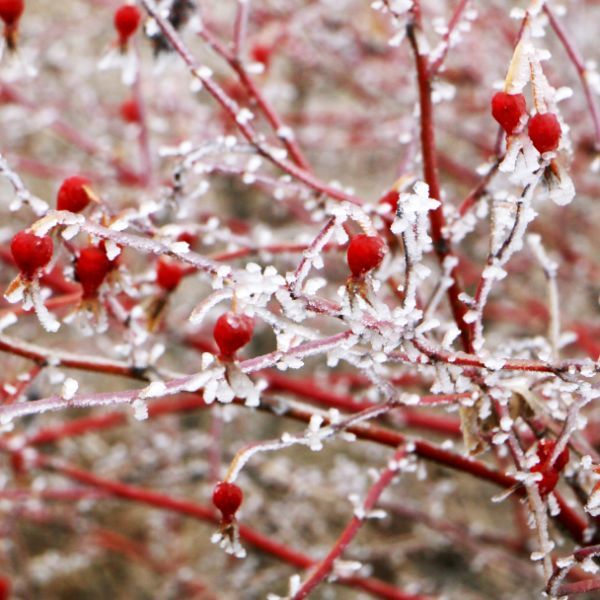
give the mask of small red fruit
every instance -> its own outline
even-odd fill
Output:
[[[542,154],[546,152],[553,151],[558,147],[562,132],[559,121],[554,113],[538,113],[529,120],[528,129],[528,133],[531,140],[536,149]]]
[[[243,493],[240,487],[233,483],[227,482],[219,482],[213,490],[212,499],[214,505],[222,514],[224,521],[231,521],[238,510],[243,500]]]
[[[0,19],[5,23],[4,37],[7,48],[12,51],[16,50],[18,37],[18,23],[24,9],[24,0],[0,0]]]
[[[112,270],[112,265],[104,250],[95,246],[88,246],[80,251],[75,264],[75,276],[82,286],[84,299],[88,299],[96,297],[99,289],[108,274]]]
[[[388,205],[390,208],[389,214],[393,216],[396,214],[400,193],[394,189],[392,189],[387,192],[379,199],[378,203],[382,205]]]
[[[85,209],[94,196],[89,187],[91,183],[87,178],[80,176],[72,176],[63,181],[57,195],[57,210],[68,210],[72,212],[79,212]]]
[[[526,112],[526,100],[523,94],[509,94],[505,92],[497,92],[492,99],[492,114],[495,120],[500,124],[507,134],[512,134],[518,126],[521,118]]]
[[[123,121],[133,124],[139,123],[141,119],[139,105],[136,100],[132,98],[123,102],[120,107],[120,115]]]
[[[367,273],[378,267],[381,263],[386,252],[386,248],[383,239],[377,236],[369,236],[365,234],[360,234],[353,237],[349,244],[347,252],[347,259],[348,265],[353,276],[357,278],[362,277]]]
[[[20,18],[24,10],[24,0],[0,0],[0,18],[5,24],[8,27],[14,26]]]
[[[187,243],[191,248],[195,244],[197,240],[197,236],[190,232],[185,231],[181,233],[177,236],[177,241],[183,241]]]
[[[226,359],[231,359],[237,351],[248,343],[252,338],[254,326],[254,320],[250,316],[237,314],[233,312],[226,312],[219,317],[216,322],[213,331],[213,336],[218,347],[222,357]]]
[[[0,600],[9,600],[11,593],[11,582],[8,578],[4,576],[0,576]]]
[[[31,279],[37,270],[43,268],[50,262],[53,252],[53,242],[51,236],[38,236],[32,232],[28,231],[19,231],[13,238],[11,242],[11,252],[14,260],[22,274],[26,279]]]
[[[126,46],[129,39],[136,31],[139,26],[141,19],[141,14],[138,8],[133,5],[126,4],[116,10],[114,16],[114,26],[119,36],[119,45],[122,47]]]
[[[258,63],[263,64],[265,68],[268,68],[271,59],[272,51],[272,47],[259,43],[255,43],[252,47],[250,52],[253,60]]]
[[[158,286],[167,291],[173,291],[179,284],[186,271],[184,267],[173,261],[168,261],[162,257],[157,261],[156,272],[156,282]]]

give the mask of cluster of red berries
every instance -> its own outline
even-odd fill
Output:
[[[556,445],[555,440],[547,439],[543,439],[538,442],[537,452],[538,462],[531,469],[532,472],[538,472],[542,474],[542,479],[537,482],[538,488],[541,496],[544,497],[554,490],[558,482],[560,473],[568,463],[570,454],[567,446],[559,455],[552,465],[550,461]]]
[[[53,239],[47,235],[39,236],[29,230],[24,230],[17,233],[11,241],[11,254],[24,279],[30,280],[51,261],[53,253]],[[110,260],[107,255],[104,241],[97,246],[91,245],[80,250],[75,261],[75,276],[82,286],[82,295],[85,300],[96,297],[99,289],[108,274],[118,266],[118,259]],[[77,213],[85,209],[95,197],[90,187],[91,183],[87,178],[80,176],[73,176],[64,180],[60,187],[57,195],[56,206],[58,210],[65,210]]]
[[[560,140],[562,131],[557,116],[553,113],[537,113],[528,120],[528,134],[535,148],[541,153],[557,150]],[[526,100],[523,94],[509,94],[505,92],[497,92],[492,99],[492,115],[508,135],[513,134],[520,124],[522,116],[527,112]]]
[[[231,523],[243,500],[243,493],[240,487],[233,483],[224,481],[218,483],[213,490],[212,500],[214,505],[222,514],[222,521],[225,523]]]

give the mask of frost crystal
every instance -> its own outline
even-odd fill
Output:
[[[61,392],[61,397],[66,400],[71,400],[75,395],[78,389],[79,385],[76,379],[68,378],[64,381]]]
[[[167,392],[167,388],[163,381],[157,381],[152,382],[145,388],[139,393],[139,399],[154,398],[162,396]]]
[[[148,411],[148,407],[145,401],[140,398],[133,400],[132,405],[134,412],[134,418],[139,421],[146,420],[149,415]]]

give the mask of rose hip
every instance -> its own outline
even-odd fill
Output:
[[[386,252],[385,242],[378,236],[369,236],[365,234],[360,234],[353,237],[349,244],[347,252],[347,261],[352,275],[356,278],[362,277],[380,265]]]
[[[507,134],[512,134],[518,126],[522,117],[527,111],[525,98],[523,94],[509,94],[505,92],[497,92],[492,99],[492,114],[495,120],[500,124]]]
[[[85,209],[89,203],[94,197],[90,187],[91,183],[87,178],[80,176],[73,176],[64,180],[58,192],[56,206],[58,210],[66,210],[77,213]]]
[[[13,238],[11,242],[11,252],[14,260],[22,274],[25,278],[30,279],[35,275],[36,271],[43,268],[50,262],[53,252],[53,242],[51,236],[38,236],[34,233],[29,231],[19,231]]]
[[[127,45],[128,41],[138,28],[141,20],[141,14],[138,8],[133,5],[126,4],[116,10],[114,16],[114,25],[119,37],[119,45],[123,48]]]
[[[156,281],[157,285],[166,291],[173,291],[179,284],[186,271],[184,267],[173,261],[169,261],[161,257],[157,262],[156,271]]]
[[[212,499],[214,506],[222,513],[223,521],[231,521],[241,505],[243,498],[243,493],[240,487],[233,483],[227,482],[219,482],[215,487],[213,491]]]
[[[560,124],[555,114],[551,113],[538,113],[529,120],[528,129],[529,136],[533,144],[538,151],[543,154],[543,153],[556,150],[559,144],[562,132]]]
[[[108,274],[112,270],[112,265],[104,250],[95,246],[88,246],[80,251],[75,264],[75,276],[82,286],[84,299],[88,299],[96,297],[99,289]]]
[[[132,98],[123,102],[120,107],[120,115],[123,121],[127,123],[135,124],[140,122],[141,116],[138,102]]]
[[[8,50],[15,50],[17,45],[18,31],[18,22],[24,10],[24,0],[0,0],[0,19],[5,23],[4,36]]]
[[[8,27],[14,26],[20,18],[24,10],[24,0],[0,0],[0,18],[5,24]]]
[[[233,312],[226,312],[219,317],[214,325],[213,336],[222,357],[226,359],[231,359],[239,349],[246,345],[252,338],[254,326],[254,321],[250,316],[237,314]]]

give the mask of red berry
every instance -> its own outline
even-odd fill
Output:
[[[114,15],[114,26],[119,36],[119,43],[124,46],[137,29],[141,20],[141,14],[138,8],[133,5],[126,4],[117,9]]]
[[[21,16],[24,10],[24,0],[0,0],[0,18],[8,27],[15,25]]]
[[[212,500],[214,505],[222,514],[224,520],[231,521],[241,504],[243,499],[243,493],[240,487],[233,483],[225,482],[219,482],[215,487],[213,491]]]
[[[387,192],[379,199],[378,203],[384,205],[388,205],[391,209],[388,214],[395,215],[397,210],[398,200],[399,202],[399,193],[396,189],[392,189]]]
[[[94,196],[89,187],[91,183],[87,178],[79,176],[74,176],[64,180],[57,194],[57,210],[68,210],[72,212],[79,212],[86,208]]]
[[[253,60],[258,63],[263,64],[267,68],[270,62],[272,51],[272,47],[259,43],[255,43],[252,47],[250,52]]]
[[[252,338],[254,326],[254,321],[250,316],[237,314],[233,312],[226,312],[219,317],[216,322],[213,331],[213,336],[223,358],[231,358],[237,351],[248,343]]]
[[[185,232],[180,233],[178,237],[177,238],[178,241],[183,241],[187,243],[191,247],[195,244],[197,240],[197,236],[189,232],[183,231]]]
[[[519,124],[521,118],[526,112],[526,101],[523,94],[509,94],[505,92],[497,92],[492,99],[492,114],[495,120],[500,124],[507,134],[512,134]]]
[[[11,584],[10,580],[6,577],[0,575],[0,600],[9,600],[11,592]]]
[[[562,131],[556,115],[552,113],[538,113],[529,120],[528,129],[528,133],[531,140],[536,149],[541,153],[553,151],[558,147]]]
[[[19,231],[13,238],[11,242],[11,252],[14,260],[23,275],[27,278],[31,278],[37,270],[43,268],[50,262],[53,252],[53,242],[51,236],[38,236],[32,232],[28,231]]]
[[[157,263],[156,270],[156,281],[159,287],[167,291],[173,291],[179,284],[186,271],[184,267],[173,261],[167,261],[166,259],[160,258]]]
[[[141,119],[139,105],[135,99],[130,99],[123,102],[120,107],[120,113],[122,120],[128,123],[139,123]]]
[[[96,298],[98,290],[111,270],[112,266],[104,250],[95,246],[88,246],[80,251],[75,264],[75,276],[82,286],[83,292],[83,299]]]
[[[365,234],[360,234],[353,237],[349,244],[347,252],[347,261],[351,272],[354,277],[361,277],[370,271],[378,267],[381,263],[386,252],[386,248],[383,239],[377,236],[369,236]]]

